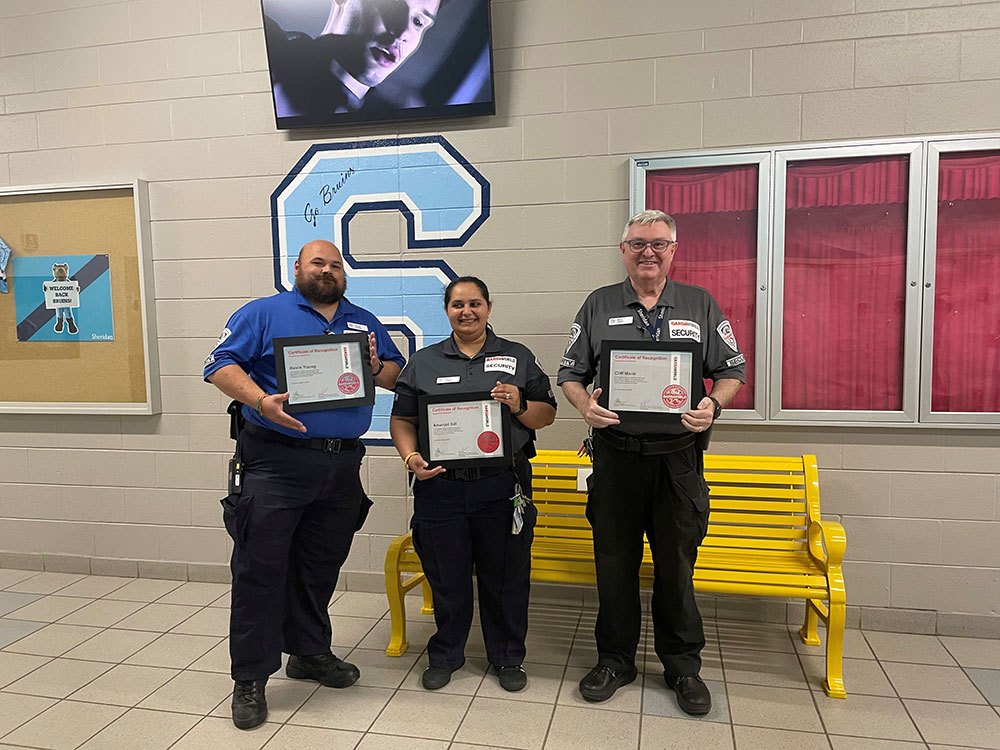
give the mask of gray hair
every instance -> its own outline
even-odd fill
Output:
[[[676,222],[670,215],[658,210],[643,210],[632,216],[627,222],[624,228],[622,236],[622,243],[626,240],[628,233],[630,227],[637,224],[648,225],[658,222],[665,222],[673,235],[673,239],[676,239]]]

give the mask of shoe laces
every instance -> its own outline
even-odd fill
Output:
[[[304,660],[310,661],[323,668],[335,668],[341,661],[331,652],[326,652],[317,655],[306,657]]]
[[[234,702],[254,702],[263,692],[264,686],[264,682],[260,680],[253,680],[249,681],[237,681],[234,697]]]

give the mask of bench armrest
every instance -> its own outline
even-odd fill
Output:
[[[810,553],[828,569],[832,567],[838,567],[842,564],[846,548],[846,534],[842,524],[832,521],[812,521],[809,525],[808,532]]]
[[[399,561],[404,552],[413,548],[412,535],[412,531],[405,534],[395,537],[387,548],[385,562],[385,571],[387,576],[398,575],[398,571]]]

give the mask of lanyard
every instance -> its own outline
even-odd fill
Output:
[[[660,342],[661,333],[666,309],[666,306],[660,306],[658,315],[654,325],[644,308],[640,305],[636,310],[642,322],[650,334],[653,341]]]

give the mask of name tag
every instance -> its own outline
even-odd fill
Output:
[[[608,325],[610,326],[614,326],[631,324],[633,321],[633,316],[624,316],[622,317],[617,317],[609,318]]]
[[[368,332],[369,331],[368,327],[364,324],[352,322],[348,321],[346,324],[348,328],[353,330],[360,331]]]
[[[683,338],[692,339],[699,343],[701,342],[700,325],[694,321],[686,320],[669,320],[670,338]]]
[[[495,356],[485,358],[484,372],[495,371],[501,371],[506,372],[512,375],[516,374],[517,361],[516,357]]]
[[[460,382],[461,378],[460,376],[447,376],[445,377],[439,377],[435,380],[437,384],[445,384],[456,383]]]

